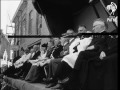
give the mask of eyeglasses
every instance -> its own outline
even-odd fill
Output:
[[[93,28],[95,27],[102,26],[104,25],[100,24],[96,24],[98,25],[94,25]]]
[[[102,24],[96,24],[98,25],[94,25],[92,30],[93,30],[94,32],[95,28],[103,26]]]
[[[77,30],[80,31],[85,31],[83,30]]]

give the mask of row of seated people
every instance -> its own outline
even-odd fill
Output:
[[[17,78],[18,74],[19,76],[21,72],[21,75],[23,71],[24,73],[23,69],[24,71],[26,67],[25,64],[30,62],[28,61],[31,59],[36,59],[37,55],[38,57],[40,52],[38,46],[36,45],[34,46],[33,47],[31,50],[27,49],[25,50],[21,49],[20,54],[20,56],[16,56],[18,57],[14,58],[13,63],[13,65],[8,68],[5,72],[2,72],[3,74],[8,76],[11,77]]]
[[[52,60],[51,61],[47,67],[46,65],[46,71],[48,68],[48,77],[51,79],[47,81],[50,83],[45,87],[50,87],[53,89],[59,89],[65,87],[66,87],[72,90],[81,90],[84,86],[84,85],[86,78],[85,78],[87,74],[87,69],[84,65],[84,64],[85,61],[85,65],[87,64],[89,60],[96,60],[96,59],[101,61],[101,60],[105,59],[105,57],[110,55],[114,53],[116,54],[112,57],[117,57],[116,51],[117,53],[117,36],[111,36],[105,35],[101,36],[97,35],[99,36],[84,36],[83,40],[82,37],[78,38],[80,37],[75,38],[69,47],[69,54],[66,55],[61,58]],[[106,22],[101,19],[96,19],[93,23],[93,32],[96,33],[100,33],[104,34],[108,32],[106,32],[108,27]],[[85,31],[79,33],[86,33],[86,29],[87,28],[79,26],[78,31]],[[97,89],[94,89],[95,90],[103,90],[103,87],[97,87]],[[73,49],[76,45],[77,47],[77,52]],[[93,90],[93,86],[91,89],[87,88],[86,90]],[[56,64],[58,65],[56,69]],[[82,72],[82,73],[79,72],[83,71]],[[84,66],[84,68],[82,67]],[[112,88],[114,88],[113,86]]]
[[[59,89],[63,88],[69,90],[79,90],[83,89],[84,90],[84,86],[86,81],[87,75],[87,65],[88,61],[95,60],[100,61],[104,60],[107,56],[112,55],[112,54],[117,52],[117,42],[116,36],[106,35],[100,35],[96,36],[92,35],[78,35],[75,37],[67,37],[65,36],[74,34],[74,31],[70,29],[60,38],[56,38],[52,39],[46,44],[41,45],[41,47],[35,45],[30,51],[27,49],[21,57],[20,59],[16,58],[18,59],[14,58],[17,60],[14,64],[14,65],[4,72],[2,73],[5,75],[12,77],[18,76],[30,83],[39,82],[45,81],[47,83],[46,88]],[[93,33],[106,33],[108,27],[106,22],[104,20],[100,19],[96,19],[93,23]],[[89,31],[87,31],[86,27],[82,25],[80,26],[79,26],[77,34],[78,33],[92,33]],[[90,90],[98,90],[98,89],[93,89],[93,88]],[[103,90],[100,87],[99,90]],[[89,88],[85,89],[88,90],[88,89]],[[115,44],[110,44],[113,43]]]
[[[43,59],[46,60],[50,58],[57,58],[59,57],[59,53],[62,49],[62,46],[60,45],[59,38],[55,38],[54,41],[49,41],[48,43],[48,47],[47,44],[45,44],[41,45],[41,49],[38,45],[34,45],[32,49],[30,50],[27,49],[25,50],[22,49],[20,53],[21,56],[19,56],[13,59],[14,62],[12,63],[15,63],[4,72],[3,73],[3,74],[8,76],[11,77],[17,78],[21,77],[21,78],[26,76],[32,66],[39,64],[40,61],[43,61]],[[54,48],[54,52],[53,50]]]

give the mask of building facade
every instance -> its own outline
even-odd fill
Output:
[[[32,0],[21,0],[21,2],[14,16],[12,21],[13,21],[14,24],[15,22],[15,33],[13,34],[17,35],[21,35],[19,36],[26,35],[49,35],[51,34],[49,29],[48,28],[46,21],[44,17],[44,16],[41,15],[37,13],[37,12],[34,8],[32,2]],[[29,38],[25,38],[19,37],[21,38],[14,38],[14,45],[20,46],[19,47],[19,49],[24,48],[22,49],[31,48],[33,45],[38,44],[45,43],[50,39],[48,38],[33,38],[35,37]],[[20,50],[16,51],[14,51],[14,57],[18,56],[19,54],[19,52]]]
[[[92,25],[93,21],[97,18],[101,18],[106,21],[109,16],[105,9],[100,1],[98,1],[92,4],[88,3],[89,0],[82,0],[81,4],[76,2],[75,3],[76,7],[71,7],[72,4],[73,6],[72,2],[67,1],[67,3],[60,1],[61,3],[54,2],[47,0],[46,1],[46,2],[38,0],[33,0],[33,1],[37,1],[35,5],[32,3],[32,0],[22,0],[14,16],[13,21],[15,24],[15,35],[51,35],[49,34],[57,35],[61,35],[61,34],[66,32],[68,30],[66,29],[73,28],[76,32],[79,25],[85,25],[87,28],[87,30],[92,30]],[[21,48],[29,48],[33,46],[34,44],[47,42],[50,39],[32,38],[15,38],[15,45],[18,45],[20,49]],[[108,22],[108,28],[107,32],[110,32],[118,28],[116,26],[113,22]],[[110,4],[109,2],[114,1],[116,2],[118,0],[104,0],[107,2],[106,6]],[[35,7],[38,3],[42,11],[40,11],[40,8],[36,7],[36,10]],[[42,16],[40,13],[41,12],[46,16]],[[16,55],[19,55],[19,51],[16,52]],[[51,4],[47,4],[50,2],[51,2]],[[67,8],[64,8],[65,7]],[[39,12],[39,15],[38,13]]]
[[[0,67],[3,67],[1,66],[7,64],[7,63],[10,59],[10,53],[11,45],[7,36],[8,35],[3,34],[2,30],[0,28]]]

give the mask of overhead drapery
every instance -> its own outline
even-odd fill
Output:
[[[52,33],[52,35],[61,35],[61,34],[66,32],[68,30],[66,29],[72,28],[74,27],[73,18],[73,14],[78,11],[85,5],[90,1],[88,0],[82,0],[80,3],[80,0],[33,0],[33,5],[39,14],[41,14],[46,16],[47,23]]]
[[[73,28],[74,30],[74,19],[73,15],[78,12],[87,5],[89,5],[89,1],[91,0],[33,0],[32,3],[33,1],[33,5],[39,14],[42,14],[46,16],[46,18],[49,28],[51,31],[53,35],[60,35],[65,32],[68,30],[66,29]],[[105,5],[106,6],[110,4],[112,2],[116,3],[118,6],[118,2],[117,1],[119,0],[103,0],[103,1]],[[95,3],[101,0],[93,0],[93,4],[95,1]],[[115,15],[117,15],[117,12],[115,12]]]

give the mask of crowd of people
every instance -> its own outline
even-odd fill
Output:
[[[85,77],[87,73],[86,71],[86,67],[83,68],[83,63],[88,63],[88,61],[92,60],[96,60],[96,58],[100,61],[104,60],[107,56],[114,54],[112,53],[117,53],[117,43],[115,43],[111,45],[111,41],[116,40],[117,37],[113,35],[89,35],[82,35],[82,33],[100,33],[104,34],[107,33],[108,26],[106,22],[100,18],[93,21],[93,29],[92,31],[88,31],[85,25],[80,25],[77,32],[73,32],[75,31],[71,29],[68,29],[66,33],[64,33],[59,37],[51,38],[48,42],[41,45],[34,45],[32,49],[21,50],[20,55],[22,56],[15,57],[13,61],[14,61],[12,66],[7,69],[6,71],[2,72],[1,76],[3,76],[3,78],[7,76],[9,77],[21,79],[26,81],[30,83],[40,83],[45,82],[46,84],[46,88],[59,89],[66,88],[69,90],[79,90],[83,88],[85,81]],[[74,35],[74,37],[67,37],[70,35]]]

